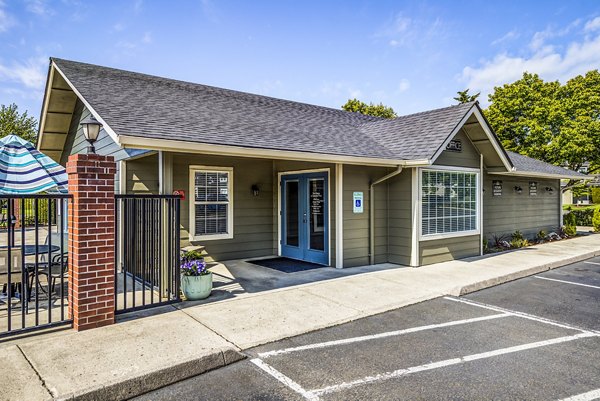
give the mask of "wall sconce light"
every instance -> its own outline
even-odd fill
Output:
[[[546,192],[550,193],[550,194],[554,192],[552,191],[554,191],[552,187],[547,187],[545,188]]]
[[[251,191],[252,191],[254,197],[258,197],[259,195],[259,188],[257,184],[253,184],[251,187]]]
[[[523,190],[522,191],[522,187],[518,186],[516,186],[515,185],[514,190],[517,194],[521,194]]]

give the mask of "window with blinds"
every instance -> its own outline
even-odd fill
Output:
[[[468,172],[423,170],[422,175],[421,187],[422,203],[422,236],[441,234],[457,233],[477,230],[477,213],[478,207],[477,186],[477,174]]]
[[[231,171],[192,170],[192,176],[194,192],[193,219],[193,236],[198,237],[219,236],[231,236],[232,219],[231,200]]]

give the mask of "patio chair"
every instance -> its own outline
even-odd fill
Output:
[[[9,275],[10,274],[10,280],[11,286],[14,284],[21,284],[22,278],[23,259],[22,257],[21,248],[15,247],[11,249],[11,254],[9,258],[8,249],[0,249],[0,284],[3,288],[9,284]],[[7,288],[7,293],[10,297],[13,288]],[[8,271],[9,259],[10,262],[10,273]]]
[[[52,252],[53,257],[57,254],[67,254],[68,238],[68,233],[61,233],[51,233],[47,235],[44,241],[44,245],[49,245],[50,239],[53,246],[58,246],[59,250]],[[45,263],[46,261],[47,254],[41,254],[40,260]],[[61,240],[61,235],[62,237],[62,243]]]
[[[48,270],[48,265],[43,263],[38,265],[38,278],[40,274],[41,275],[45,276],[48,283],[50,283],[50,291],[54,293],[56,281],[61,279],[61,276],[64,280],[68,278],[68,256],[65,252],[64,254],[53,255],[49,271]],[[43,286],[39,286],[45,293],[48,290]]]

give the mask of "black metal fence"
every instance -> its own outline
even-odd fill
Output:
[[[115,195],[115,273],[116,278],[115,289],[115,302],[116,314],[180,301],[180,278],[179,273],[180,253],[180,197],[171,195]]]
[[[69,323],[68,314],[68,249],[67,216],[71,195],[0,195],[0,332],[0,336]]]

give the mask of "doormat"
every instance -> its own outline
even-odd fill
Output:
[[[247,262],[261,266],[276,270],[285,273],[292,273],[296,272],[316,269],[325,268],[326,266],[321,265],[309,262],[282,257],[275,258],[249,261]]]

